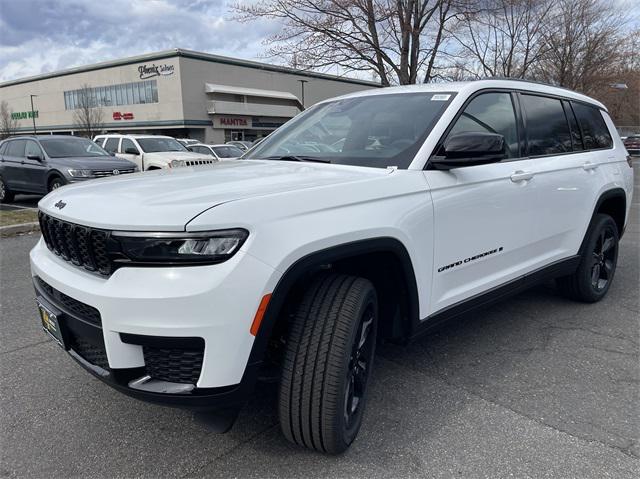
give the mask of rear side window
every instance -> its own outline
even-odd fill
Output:
[[[105,150],[111,153],[115,153],[117,150],[118,146],[119,138],[107,138],[107,139],[103,147]]]
[[[585,149],[589,150],[594,149],[611,148],[613,143],[612,139],[601,113],[598,108],[581,103],[575,102],[571,102],[582,131]]]
[[[523,94],[521,100],[526,121],[526,131],[529,156],[542,156],[568,152],[572,152],[572,141],[568,123],[560,100],[546,97]]]
[[[7,156],[20,157],[24,157],[25,147],[25,140],[14,140],[9,142],[6,153]]]
[[[481,93],[469,103],[462,113],[451,130],[449,136],[467,132],[479,132],[499,134],[503,136],[508,149],[507,153],[509,158],[519,157],[519,145],[515,114],[510,93]]]
[[[569,123],[571,134],[573,149],[575,151],[580,151],[584,149],[582,141],[581,133],[574,113],[568,101],[563,101],[563,105],[565,110],[565,114]]]

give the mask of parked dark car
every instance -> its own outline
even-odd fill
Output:
[[[41,135],[37,136],[24,136],[7,139],[0,143],[0,202],[12,201],[16,193],[45,194],[65,184],[97,178],[130,173],[137,171],[136,165],[130,161],[113,156],[94,142],[84,138],[61,135]]]
[[[623,142],[629,154],[635,156],[640,156],[640,135],[631,135],[624,139]]]

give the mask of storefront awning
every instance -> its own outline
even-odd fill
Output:
[[[297,104],[301,105],[300,101],[297,96],[289,92],[269,90],[223,85],[209,83],[205,83],[205,93],[215,93],[232,94],[249,96],[267,98],[271,98],[291,100],[295,101]]]

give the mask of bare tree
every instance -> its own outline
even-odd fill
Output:
[[[104,116],[103,110],[99,104],[92,88],[85,83],[78,92],[78,98],[73,121],[75,129],[77,129],[80,135],[90,138],[93,138],[96,134],[100,133],[104,126],[103,120]]]
[[[609,0],[556,0],[543,39],[547,49],[544,56],[536,66],[534,73],[535,78],[589,94],[596,93],[609,84],[620,68],[621,57],[624,43],[630,32],[625,27],[625,13],[619,10]]]
[[[506,77],[525,78],[529,73],[530,68],[538,62],[545,55],[547,48],[544,42],[544,25],[548,22],[553,0],[490,0],[477,3],[476,11],[468,11],[459,17],[451,34],[457,41],[455,68],[459,71],[464,70],[469,78],[498,77]]]
[[[9,108],[7,100],[0,101],[0,140],[11,136],[15,134],[17,130],[18,124],[17,119],[13,118],[13,111]]]
[[[430,80],[435,76],[436,60],[443,45],[446,23],[453,19],[467,2],[463,0],[266,0],[258,3],[238,3],[233,8],[239,21],[250,21],[260,18],[276,19],[282,22],[282,30],[265,41],[269,47],[267,55],[283,58],[290,64],[311,69],[323,69],[339,66],[346,72],[361,71],[374,71],[384,86],[392,84],[409,84]]]

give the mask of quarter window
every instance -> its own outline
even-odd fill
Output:
[[[592,149],[611,148],[613,143],[612,139],[600,110],[595,107],[576,102],[571,102],[578,121],[582,130],[585,149],[589,150]]]
[[[474,98],[467,106],[450,131],[449,136],[467,132],[479,132],[499,134],[505,138],[508,158],[515,158],[519,156],[519,144],[515,113],[510,93],[484,93]]]
[[[572,142],[568,123],[560,100],[546,97],[525,94],[521,96],[521,100],[526,121],[526,128],[529,156],[537,156],[557,154],[572,151]]]
[[[117,150],[118,146],[119,138],[108,138],[105,143],[104,145],[104,149],[109,152],[114,154]]]

